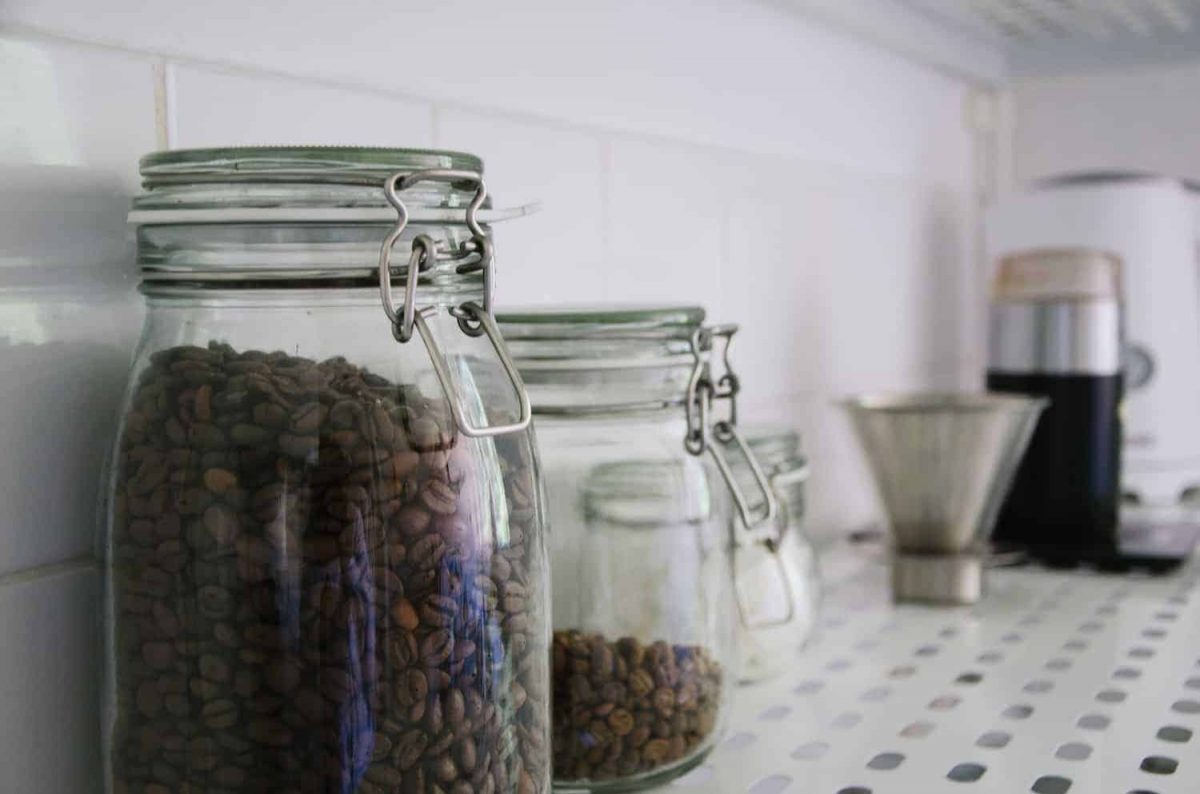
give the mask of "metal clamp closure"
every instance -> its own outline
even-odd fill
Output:
[[[516,367],[507,351],[493,317],[494,269],[494,247],[476,214],[487,198],[487,188],[479,172],[450,169],[431,169],[422,171],[393,173],[383,183],[386,200],[397,212],[397,221],[382,243],[378,268],[379,288],[384,311],[392,326],[393,335],[400,344],[410,341],[416,331],[420,335],[433,363],[435,372],[460,432],[469,437],[490,437],[524,430],[529,426],[532,416],[531,404]],[[406,291],[403,305],[398,312],[392,296],[391,281],[391,250],[408,225],[409,211],[399,194],[420,182],[442,182],[474,184],[477,191],[466,209],[466,223],[473,236],[469,244],[479,255],[478,261],[457,266],[456,273],[482,272],[484,284],[483,304],[468,301],[449,310],[463,333],[471,337],[486,335],[518,397],[519,419],[509,424],[480,426],[472,423],[464,412],[454,386],[448,363],[427,322],[427,318],[437,310],[432,306],[417,308],[416,300],[420,273],[428,271],[437,262],[438,244],[426,234],[414,238],[406,276]]]
[[[773,550],[778,545],[779,531],[771,526],[778,513],[777,502],[769,481],[757,459],[737,429],[737,395],[740,390],[740,382],[731,365],[730,352],[737,325],[701,327],[692,334],[691,344],[694,364],[689,380],[685,405],[687,424],[684,446],[689,453],[697,456],[709,452],[730,491],[745,529],[756,534],[765,532],[764,543]],[[744,459],[762,496],[760,514],[756,515],[738,482],[723,449],[732,444]],[[712,351],[714,337],[724,341],[722,355],[723,375],[714,381],[711,365],[706,354]],[[728,402],[726,417],[710,421],[715,401]]]

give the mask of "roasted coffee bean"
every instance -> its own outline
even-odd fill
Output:
[[[555,779],[563,780],[613,780],[630,777],[670,765],[707,750],[711,745],[722,693],[723,672],[703,647],[673,646],[661,641],[645,645],[630,637],[612,642],[599,635],[570,631],[557,631],[553,643],[553,715]]]
[[[420,643],[420,656],[422,664],[426,667],[437,667],[449,659],[453,649],[453,636],[448,629],[439,629],[428,634]]]
[[[450,626],[453,622],[458,611],[458,603],[454,598],[444,595],[432,594],[425,600],[420,611],[421,618],[424,623],[431,626],[442,627]]]
[[[420,730],[413,729],[406,731],[399,737],[394,757],[395,762],[400,769],[406,771],[412,768],[424,753],[429,741],[429,735]]]
[[[408,600],[402,598],[393,605],[391,613],[394,620],[398,626],[407,631],[414,631],[418,626],[420,621],[416,610]]]
[[[238,707],[235,701],[228,699],[212,700],[204,705],[201,710],[201,720],[206,727],[213,730],[223,730],[233,727],[238,721]]]
[[[398,387],[339,358],[318,362],[281,353],[243,352],[215,344],[157,352],[135,386],[117,463],[113,541],[118,683],[111,763],[114,790],[126,794],[232,794],[343,791],[353,773],[360,793],[549,794],[549,694],[544,676],[546,648],[531,640],[544,616],[537,579],[541,548],[526,522],[533,518],[532,459],[521,436],[497,438],[510,513],[507,545],[493,546],[495,534],[460,493],[479,493],[472,453],[438,399],[428,400],[413,386]],[[346,732],[350,724],[372,724],[374,733]]]

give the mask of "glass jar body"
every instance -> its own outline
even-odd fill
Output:
[[[743,616],[738,626],[739,669],[742,683],[752,683],[780,675],[789,669],[799,651],[809,642],[816,628],[821,598],[821,588],[816,553],[805,529],[805,489],[808,471],[807,461],[799,452],[799,438],[792,433],[762,435],[750,430],[748,435],[750,443],[766,470],[779,506],[777,547],[773,550],[759,542],[741,540],[735,546],[735,565],[739,587],[738,597]],[[743,469],[736,473],[749,486],[750,474]]]
[[[545,469],[551,531],[551,568],[554,581],[553,701],[555,790],[568,791],[636,790],[663,783],[699,763],[721,735],[734,669],[734,610],[729,532],[730,506],[721,481],[704,459],[689,455],[682,446],[686,427],[681,407],[571,418],[534,415]]]
[[[396,343],[380,310],[378,289],[171,290],[153,293],[124,408],[110,480],[107,532],[105,754],[109,792],[314,792],[549,791],[549,628],[542,489],[531,431],[474,439],[459,433],[422,342]],[[478,352],[443,307],[428,322],[444,348],[465,412],[482,420],[495,408],[474,384]]]

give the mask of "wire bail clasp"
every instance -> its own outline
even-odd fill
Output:
[[[735,588],[739,620],[748,629],[768,628],[790,624],[795,617],[794,586],[784,561],[778,553],[784,530],[780,525],[778,501],[771,483],[754,453],[737,428],[737,397],[740,390],[740,379],[732,366],[731,351],[738,327],[735,323],[698,328],[692,335],[691,346],[694,362],[689,380],[685,406],[687,423],[684,448],[693,455],[709,453],[729,490],[739,514],[743,531],[734,533],[734,544],[760,544],[766,548],[782,582],[787,609],[781,618],[758,621],[752,619],[753,609],[748,603],[735,569]],[[723,449],[731,443],[744,459],[762,496],[761,505],[757,516],[739,483]],[[714,344],[718,339],[722,344],[720,358],[722,374],[714,381],[711,360]],[[727,404],[724,415],[713,420],[714,402]]]
[[[532,419],[531,403],[515,364],[507,351],[493,316],[494,270],[494,248],[490,237],[480,223],[477,214],[487,198],[486,184],[479,172],[453,169],[431,169],[422,171],[393,173],[384,180],[384,196],[397,213],[397,220],[382,243],[378,266],[379,287],[383,309],[391,324],[393,336],[402,344],[412,339],[415,330],[425,345],[459,431],[467,437],[489,437],[526,430]],[[466,210],[466,224],[472,235],[468,245],[478,259],[458,266],[455,272],[462,274],[483,271],[484,302],[467,301],[449,310],[463,333],[471,337],[487,336],[518,398],[519,417],[516,422],[498,425],[475,425],[465,413],[453,383],[450,367],[427,322],[427,318],[437,312],[433,305],[417,308],[416,298],[420,274],[433,268],[440,252],[437,243],[427,235],[417,235],[413,240],[406,276],[404,303],[398,312],[391,288],[391,251],[408,226],[409,211],[399,193],[421,182],[434,182],[475,185],[476,191]]]
[[[778,505],[769,481],[760,464],[737,428],[737,396],[740,390],[740,381],[732,366],[730,353],[738,325],[726,324],[699,328],[692,335],[691,346],[694,362],[689,380],[685,405],[687,428],[684,444],[690,454],[698,456],[705,452],[709,453],[730,490],[745,529],[754,531],[773,522],[778,513]],[[762,497],[757,516],[737,480],[722,448],[732,443],[744,459]],[[714,382],[709,356],[717,339],[723,342],[721,356],[723,372]],[[767,526],[768,534],[763,540],[772,549],[777,546],[779,533]],[[729,405],[724,416],[712,420],[714,404],[723,402]]]

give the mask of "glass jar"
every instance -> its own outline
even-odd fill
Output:
[[[409,150],[256,148],[158,153],[141,161],[145,189],[133,212],[148,315],[134,363],[110,477],[107,532],[105,737],[106,789],[110,794],[549,792],[550,772],[548,575],[543,537],[544,505],[527,399],[490,314],[492,249],[486,222],[503,216],[488,208],[480,161],[470,155]]]
[[[714,403],[733,398],[737,382],[731,371],[717,379],[710,361],[715,339],[731,340],[733,328],[705,329],[703,309],[685,307],[590,311],[550,310],[502,313],[499,319],[531,397],[546,474],[553,583],[553,670],[554,778],[556,791],[632,790],[661,784],[699,763],[721,735],[732,682],[737,681],[734,627],[737,618],[730,533],[738,505],[759,518],[775,508],[764,476],[758,500],[730,491],[728,451],[733,446],[748,454],[730,418],[714,422]]]
[[[816,626],[821,595],[816,553],[804,529],[805,485],[808,478],[808,462],[802,452],[799,434],[792,429],[773,427],[749,427],[744,431],[746,439],[769,479],[779,505],[780,532],[777,547],[771,548],[761,543],[741,543],[735,556],[742,606],[750,617],[739,623],[738,645],[742,683],[752,683],[783,673],[795,662],[796,654],[809,640]],[[744,488],[752,487],[753,475],[745,466],[738,466],[736,473]]]

